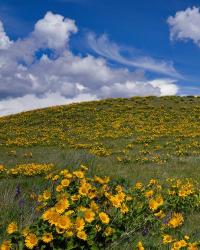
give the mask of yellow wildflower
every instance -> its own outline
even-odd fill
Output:
[[[123,203],[120,209],[120,210],[122,214],[126,214],[129,210],[128,206],[127,206],[124,204]]]
[[[69,229],[72,225],[71,221],[69,217],[65,215],[61,216],[60,216],[58,220],[58,225],[57,226],[62,229]]]
[[[149,198],[150,197],[153,195],[154,191],[153,190],[149,190],[145,192],[145,197]]]
[[[87,233],[86,235],[85,231],[79,231],[77,232],[77,236],[80,240],[81,239],[85,241],[87,240]]]
[[[91,209],[87,209],[84,213],[84,217],[85,221],[89,222],[90,224],[95,218],[95,214]]]
[[[196,243],[188,243],[188,245],[187,250],[198,250],[199,249]]]
[[[30,230],[28,228],[25,228],[22,230],[22,234],[25,238],[30,232]]]
[[[181,213],[173,213],[172,218],[169,220],[168,225],[170,227],[175,228],[183,224],[184,220],[184,219]]]
[[[79,190],[79,194],[85,196],[87,195],[89,191],[86,185],[81,185],[83,186],[80,186]]]
[[[61,192],[63,190],[63,186],[61,185],[57,185],[56,187],[56,191],[59,192]]]
[[[51,197],[51,192],[50,192],[47,190],[46,189],[43,193],[43,199],[45,200],[49,200]]]
[[[142,184],[141,182],[137,182],[135,185],[136,190],[137,189],[141,189],[143,185]]]
[[[84,172],[82,171],[74,171],[73,173],[76,177],[81,179],[84,178]]]
[[[64,179],[61,181],[61,185],[64,187],[68,187],[70,183],[69,179]]]
[[[16,232],[18,229],[16,222],[13,222],[9,224],[7,228],[7,232],[8,234],[12,234]]]
[[[75,226],[77,231],[82,231],[84,229],[85,223],[83,219],[79,217],[77,217],[75,222]]]
[[[144,250],[144,249],[143,245],[141,241],[139,241],[137,245],[137,249],[140,250]]]
[[[186,241],[185,240],[182,240],[174,242],[172,249],[173,250],[177,250],[183,248],[181,247],[186,247],[187,245]]]
[[[80,197],[80,195],[72,195],[71,198],[72,201],[77,201]]]
[[[0,248],[0,250],[11,250],[12,246],[11,242],[7,240],[3,242]]]
[[[163,202],[163,198],[160,196],[156,197],[155,199],[151,199],[149,202],[149,208],[154,211],[158,209],[158,207],[162,206],[164,201]]]
[[[113,230],[111,227],[107,227],[104,232],[106,236],[110,236],[112,234]]]
[[[99,214],[99,217],[103,224],[108,224],[110,220],[108,215],[106,213],[102,212]]]
[[[34,233],[31,233],[27,235],[25,239],[25,244],[27,248],[32,249],[36,246],[37,246],[38,242],[38,238],[37,237]]]
[[[119,192],[116,196],[117,199],[121,202],[123,202],[125,198],[125,196],[126,196],[124,192]]]
[[[110,201],[111,201],[113,206],[117,208],[119,208],[121,206],[121,202],[118,198],[117,196],[112,196],[110,197]]]
[[[73,231],[71,230],[69,230],[65,232],[65,236],[68,238],[72,237],[73,235]]]
[[[99,206],[93,201],[91,201],[90,206],[90,207],[94,212],[98,212],[99,208]]]
[[[164,235],[163,238],[163,244],[167,244],[171,243],[173,239],[172,240],[172,236],[168,235]]]
[[[52,233],[45,233],[42,237],[43,242],[48,243],[49,243],[53,240],[53,236]]]
[[[56,203],[55,208],[56,212],[60,214],[63,213],[67,208],[68,210],[69,205],[69,201],[66,199],[62,199]]]

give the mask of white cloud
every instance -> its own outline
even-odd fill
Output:
[[[138,81],[140,82],[134,81],[128,81],[124,83],[114,83],[113,85],[107,86],[103,86],[100,90],[100,96],[103,97],[111,97],[109,96],[116,97],[130,97],[135,95],[138,96],[156,95],[160,95],[161,93],[159,87],[153,87],[150,83],[146,82]]]
[[[97,100],[101,98],[114,97],[123,97],[142,96],[155,95],[159,96],[166,95],[175,95],[178,91],[178,87],[169,79],[159,79],[147,82],[138,81],[132,82],[128,81],[124,83],[114,83],[111,85],[104,85],[98,90],[98,94],[84,93],[80,93],[68,98],[59,92],[48,92],[41,96],[37,96],[34,94],[28,94],[21,97],[11,98],[7,98],[0,101],[0,115],[7,115],[24,111],[32,110],[40,108],[66,104],[78,102],[87,101]],[[85,88],[81,85],[77,84],[77,88],[81,90]],[[67,90],[69,86],[66,85]],[[61,90],[64,92],[66,90]],[[73,88],[73,85],[70,86]]]
[[[75,102],[80,102],[90,100],[96,100],[96,96],[93,96],[89,94],[82,94],[78,95],[75,97],[70,99],[66,98],[57,92],[54,93],[47,93],[41,97],[38,97],[33,94],[22,96],[24,97],[10,98],[0,101],[0,114],[3,115],[7,115],[24,111],[32,110],[40,108],[48,107],[53,106],[67,104]]]
[[[143,71],[140,70],[132,71],[126,68],[110,67],[105,57],[100,56],[96,57],[89,54],[85,56],[73,54],[69,46],[70,36],[78,30],[73,20],[48,12],[43,19],[39,20],[35,25],[33,32],[23,39],[19,39],[11,42],[5,32],[2,24],[0,27],[0,34],[4,37],[6,42],[0,51],[0,115],[9,114],[42,107],[86,100],[94,100],[107,97],[127,97],[135,95],[153,95],[176,94],[176,84],[171,80],[160,80],[160,83],[153,83],[147,80]],[[158,63],[152,59],[143,57],[137,60],[137,67],[142,69],[147,68],[150,70],[150,64],[153,70]],[[160,69],[159,73],[169,70],[171,75],[176,75],[176,71],[167,64],[160,62]],[[116,55],[119,60],[119,53],[107,42],[106,54]],[[119,61],[126,60],[123,56]],[[127,65],[130,63],[125,61]]]
[[[4,30],[3,24],[0,20],[0,50],[8,49],[11,43],[12,43],[9,38],[6,34]]]
[[[200,9],[196,7],[192,7],[194,8],[187,8],[186,10],[177,12],[174,17],[170,16],[167,21],[170,27],[170,36],[171,40],[192,40],[196,45],[200,46]]]
[[[103,86],[100,90],[99,96],[104,97],[111,97],[109,96],[118,97],[130,97],[135,95],[138,96],[159,95],[157,96],[170,95],[175,95],[178,91],[179,90],[174,80],[168,79],[155,79],[157,80],[147,81],[128,81],[124,83],[114,83],[113,85],[109,86]]]
[[[33,34],[37,38],[37,42],[41,42],[45,48],[57,49],[61,49],[65,48],[69,40],[69,38],[72,33],[76,33],[78,30],[73,20],[65,18],[63,16],[56,14],[51,13],[53,12],[47,12],[47,13],[44,18],[40,20],[35,24],[35,28]]]
[[[167,79],[156,79],[151,81],[150,80],[150,84],[154,87],[155,87],[159,88],[160,92],[160,94],[161,96],[166,95],[176,95],[179,90],[178,86],[175,84],[176,82],[175,80]]]
[[[98,54],[106,58],[111,59],[124,65],[131,66],[139,68],[153,72],[159,73],[170,76],[175,77],[181,78],[180,74],[176,71],[174,67],[172,62],[168,62],[161,60],[157,60],[151,57],[147,56],[135,55],[130,58],[126,58],[120,53],[129,49],[127,49],[123,47],[120,47],[114,43],[109,41],[108,37],[105,34],[97,38],[93,33],[89,33],[88,36],[88,42],[90,47]]]

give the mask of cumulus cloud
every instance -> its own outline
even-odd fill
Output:
[[[161,95],[159,87],[155,87],[149,82],[144,82],[138,81],[140,82],[134,81],[128,81],[124,83],[114,83],[113,85],[109,86],[103,86],[100,90],[100,96],[103,97],[111,97],[109,96],[118,97],[130,97],[134,95],[138,96],[155,95]]]
[[[80,102],[90,100],[96,100],[96,96],[93,96],[89,94],[81,94],[71,99],[69,97],[69,99],[63,96],[60,93],[57,92],[53,93],[47,93],[41,97],[38,97],[32,94],[23,96],[24,97],[11,98],[10,100],[10,98],[0,101],[0,114],[3,115],[7,115],[24,111],[32,110],[40,108],[59,105],[72,103],[73,102]]]
[[[47,12],[47,13],[44,18],[45,19],[40,20],[35,24],[35,28],[33,34],[36,38],[37,39],[37,43],[39,43],[46,48],[55,49],[64,49],[66,46],[69,40],[69,38],[72,33],[76,33],[78,30],[76,25],[75,24],[74,20],[68,19],[63,17],[63,16],[56,14],[51,13],[53,12]]]
[[[159,73],[170,76],[179,78],[181,77],[174,67],[172,62],[168,62],[161,60],[157,60],[151,57],[147,56],[135,55],[130,58],[127,58],[123,56],[121,52],[128,50],[127,48],[121,47],[116,44],[117,43],[111,42],[110,42],[108,38],[105,34],[99,37],[96,37],[94,33],[89,33],[87,39],[88,37],[88,42],[91,48],[98,54],[106,58],[111,59],[125,65],[131,66],[154,72]]]
[[[133,65],[140,70],[131,71],[125,67],[111,67],[103,53],[98,56],[90,55],[77,55],[72,52],[69,45],[71,35],[78,31],[75,21],[53,13],[49,12],[40,20],[36,23],[32,32],[24,38],[15,41],[11,41],[5,32],[2,23],[0,23],[0,35],[1,39],[0,48],[0,115],[5,115],[31,109],[86,100],[94,100],[107,97],[126,97],[136,95],[169,95],[176,94],[176,83],[170,79],[162,79],[159,83],[148,81],[145,77],[144,69],[153,70],[160,64],[160,69],[156,72],[163,73],[169,71],[171,76],[175,76],[176,72],[174,68],[168,64],[157,62],[150,58],[144,58],[137,59],[137,63]],[[103,39],[104,43],[107,42],[107,46],[106,53],[113,56],[116,52],[116,58],[120,60],[125,60],[125,57],[120,58],[120,54],[108,42]],[[97,41],[99,51],[103,40]],[[125,61],[127,66],[132,63]]]
[[[111,97],[109,96],[118,97],[130,97],[135,95],[138,96],[159,95],[157,96],[170,95],[176,95],[179,90],[179,89],[175,83],[175,80],[170,79],[166,79],[162,78],[164,79],[157,79],[150,81],[127,81],[123,83],[114,83],[113,85],[109,86],[103,86],[100,90],[99,96],[104,97]]]
[[[192,7],[194,8],[187,8],[186,10],[177,12],[174,17],[170,16],[167,21],[170,27],[170,36],[171,40],[192,40],[196,45],[200,46],[200,9],[196,7]]]
[[[178,85],[177,87],[176,82],[175,80],[167,79],[157,79],[150,81],[150,83],[154,88],[158,87],[160,91],[160,95],[162,96],[169,95],[176,95],[179,90]]]
[[[11,42],[9,38],[6,34],[4,30],[3,24],[0,20],[0,50],[2,50],[6,49],[10,46]]]

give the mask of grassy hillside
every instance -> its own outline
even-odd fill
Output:
[[[110,175],[145,179],[149,176],[155,175],[159,178],[166,177],[170,174],[179,176],[196,177],[200,177],[200,173],[198,170],[200,151],[200,98],[190,97],[148,97],[144,98],[137,97],[128,99],[111,99],[95,102],[89,102],[49,108],[0,118],[0,163],[9,167],[19,163],[37,162],[46,163],[55,163],[59,168],[69,164],[76,165],[80,162],[92,163],[94,172],[99,171]],[[101,165],[102,170],[97,167]]]
[[[3,238],[5,227],[10,220],[17,220],[22,226],[31,222],[36,215],[29,199],[31,191],[37,193],[49,186],[41,175],[45,169],[41,170],[39,164],[45,164],[44,166],[54,165],[53,171],[67,167],[72,170],[76,169],[82,164],[89,166],[89,175],[106,175],[119,180],[124,179],[132,184],[138,181],[146,182],[153,178],[157,179],[163,184],[167,178],[176,177],[180,178],[185,177],[200,181],[200,97],[136,97],[127,99],[110,99],[99,101],[74,104],[43,109],[0,118],[0,165],[3,165],[0,169],[0,187],[2,191],[0,195],[0,224],[0,238]],[[195,222],[186,227],[193,233],[196,229],[196,224],[200,219],[199,213],[194,213],[190,220]],[[24,163],[30,169],[27,174],[23,168]],[[36,172],[33,171],[34,165],[36,165]],[[3,166],[8,170],[3,171]],[[20,199],[17,197],[20,192]]]

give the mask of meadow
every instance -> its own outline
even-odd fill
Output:
[[[6,239],[0,249],[52,249],[62,249],[63,244],[69,249],[136,249],[199,249],[200,239],[200,231],[199,227],[200,217],[200,194],[199,190],[200,174],[200,97],[141,97],[110,99],[48,108],[0,118],[0,230],[0,242]],[[69,225],[64,228],[56,224],[45,214],[54,211],[56,220],[66,217]],[[61,208],[60,212],[55,209],[57,205]],[[63,200],[68,206],[62,206]],[[79,190],[86,189],[85,194]],[[23,233],[25,229],[31,232]]]

